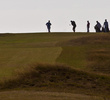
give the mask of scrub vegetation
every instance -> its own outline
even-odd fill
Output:
[[[53,33],[32,33],[28,34],[1,34],[0,37],[0,73],[0,98],[4,100],[9,100],[8,94],[9,96],[9,94],[14,98],[10,100],[15,100],[16,93],[20,95],[24,94],[25,96],[26,97],[20,96],[25,100],[27,95],[28,98],[29,96],[28,100],[33,100],[38,97],[40,100],[41,96],[39,96],[39,95],[47,93],[47,97],[46,95],[47,100],[67,100],[68,97],[71,100],[86,100],[84,99],[91,100],[109,100],[110,98],[110,42],[110,34],[108,33]],[[61,93],[62,94],[55,97],[57,93]],[[22,99],[18,96],[17,100]],[[34,95],[32,98],[30,96]],[[27,93],[30,92],[30,95]],[[35,95],[36,93],[37,97]],[[61,96],[60,98],[58,97]]]

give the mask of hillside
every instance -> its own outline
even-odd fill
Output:
[[[110,47],[109,43],[110,45],[110,35],[108,34],[93,34],[95,35],[91,34],[93,35],[84,36],[76,39],[74,39],[64,42],[60,43],[60,47],[61,45],[63,49],[62,52],[58,58],[58,61],[65,62],[72,66],[76,66],[74,67],[82,69],[89,71],[92,71],[98,73],[110,75]],[[68,59],[69,57],[69,61]]]
[[[75,90],[78,91],[85,93],[88,92],[88,94],[92,94],[93,96],[93,93],[97,94],[108,94],[109,96],[110,90],[110,77],[101,75],[99,75],[92,73],[85,72],[80,70],[76,70],[66,66],[62,65],[58,65],[40,64],[35,64],[30,67],[24,70],[25,71],[18,70],[20,71],[16,73],[14,78],[8,80],[0,84],[0,89],[15,89],[32,88],[38,90],[49,89],[66,92],[71,92]],[[104,93],[103,92],[104,90]]]
[[[0,66],[0,80],[1,80],[0,84],[0,88],[2,91],[7,90],[16,90],[29,89],[39,91],[68,92],[82,94],[94,95],[103,96],[109,97],[110,91],[110,38],[110,34],[108,33],[75,33],[77,34],[71,33],[34,33],[32,34],[4,34],[0,35]]]

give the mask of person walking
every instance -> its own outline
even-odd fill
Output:
[[[76,25],[75,21],[71,21],[73,20],[70,21],[72,26],[73,26],[72,31],[73,29],[73,33],[74,31],[75,33]]]
[[[51,25],[53,24],[50,23],[50,19],[46,24],[49,34],[50,33]]]
[[[105,31],[105,32],[109,32],[109,27],[107,19],[106,18],[103,26]]]
[[[90,26],[90,22],[88,20],[87,23],[87,32],[91,31],[89,30]]]

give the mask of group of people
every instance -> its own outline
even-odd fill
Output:
[[[105,21],[102,27],[101,24],[97,21],[96,20],[96,25],[94,27],[97,33],[98,32],[109,32],[109,25],[107,19],[105,19]]]
[[[102,27],[101,25],[97,20],[96,22],[96,26],[95,24],[94,28],[96,31],[97,32],[109,32],[109,25],[107,19],[105,19],[105,21]],[[72,26],[74,27],[72,29],[74,33],[76,29],[77,24],[76,26],[76,22],[71,20],[72,21],[70,21]],[[50,21],[50,19],[46,24],[48,31],[50,34],[51,25],[52,25]],[[90,32],[90,23],[91,22],[87,21],[87,32]]]

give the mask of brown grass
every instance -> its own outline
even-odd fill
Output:
[[[109,74],[110,76],[110,50],[103,48],[105,49],[103,49],[90,50],[89,54],[88,52],[88,67],[89,67],[95,72],[103,73],[104,74]]]
[[[50,90],[65,91],[71,91],[71,92],[75,90],[86,93],[93,94],[91,93],[101,94],[109,94],[110,92],[110,78],[106,76],[96,75],[91,73],[83,72],[85,71],[76,70],[66,66],[62,65],[58,65],[42,64],[36,64],[34,65],[28,69],[27,69],[16,74],[16,77],[7,81],[0,83],[0,89],[4,90],[5,89],[15,89],[32,88],[36,89],[45,90],[45,89]],[[104,90],[104,93],[103,92]]]
[[[61,45],[63,49],[61,54],[58,59],[60,63],[61,62],[67,63],[67,64],[72,66],[75,67],[77,66],[77,69],[79,66],[80,70],[82,68],[83,70],[95,72],[97,73],[110,75],[110,34],[105,34],[107,33],[103,34],[104,33],[100,34],[93,34],[85,35],[81,37],[76,38],[68,41],[62,42],[59,43],[60,47]],[[67,60],[68,59],[70,60]]]
[[[16,91],[8,91],[0,92],[0,99],[3,100],[110,100],[106,98],[107,99],[103,99],[106,97],[91,96],[89,95],[79,94],[70,93],[60,92],[49,92],[35,91],[31,91],[20,90]]]
[[[100,44],[109,44],[110,42],[110,35],[108,34],[91,34],[87,35],[74,39],[67,41],[59,43],[59,45],[66,46],[64,45],[68,46],[81,45],[88,45],[89,44],[90,45],[95,44],[93,45]]]

